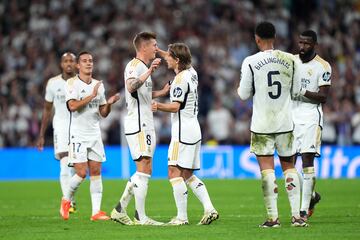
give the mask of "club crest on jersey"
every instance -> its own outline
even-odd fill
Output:
[[[181,88],[180,87],[176,87],[173,91],[173,96],[177,98],[181,96],[182,94],[183,93]]]
[[[325,72],[322,76],[323,81],[327,82],[330,81],[331,76],[330,72]]]

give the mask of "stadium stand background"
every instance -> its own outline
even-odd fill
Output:
[[[256,23],[262,20],[272,21],[277,29],[276,47],[293,53],[297,51],[297,37],[300,32],[308,28],[317,31],[320,44],[318,48],[318,54],[330,63],[333,69],[331,94],[324,107],[325,119],[323,134],[323,142],[343,146],[360,144],[360,1],[319,0],[315,1],[295,0],[270,0],[256,1],[214,0],[210,1],[200,0],[153,0],[104,1],[94,0],[36,0],[32,1],[20,0],[3,0],[0,5],[0,147],[34,146],[40,125],[44,93],[47,79],[60,73],[59,62],[61,54],[68,50],[77,53],[82,50],[88,50],[94,54],[95,62],[95,78],[103,80],[110,93],[124,90],[123,71],[126,63],[134,54],[131,41],[135,33],[142,31],[153,31],[157,33],[159,46],[166,50],[169,43],[182,41],[188,43],[192,51],[194,65],[199,74],[200,111],[199,116],[203,132],[204,142],[226,144],[247,144],[249,140],[249,127],[251,112],[251,102],[241,102],[236,93],[241,63],[245,57],[257,51],[253,38],[253,30]],[[117,105],[111,115],[102,122],[104,142],[109,145],[116,145],[120,143],[120,134],[121,116],[124,112],[124,105]],[[166,145],[170,139],[170,122],[169,115],[156,114],[158,142]],[[154,88],[159,88],[175,75],[163,65],[153,76]],[[46,144],[52,145],[52,130],[49,126],[46,136]]]

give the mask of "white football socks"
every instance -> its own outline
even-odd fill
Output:
[[[140,172],[136,172],[132,177],[133,186],[133,190],[135,199],[135,208],[137,212],[138,220],[142,221],[146,219],[145,207],[145,203],[148,187],[148,183],[150,176],[150,175]]]
[[[186,185],[182,177],[177,177],[169,180],[171,184],[173,189],[173,193],[177,209],[177,218],[183,220],[188,220],[187,213],[187,195],[188,197],[187,189]]]
[[[284,171],[285,181],[285,187],[287,192],[290,205],[291,209],[292,216],[298,218],[300,213],[300,184],[297,170],[295,168],[291,168]]]
[[[92,215],[94,215],[98,213],[100,211],[101,207],[102,196],[103,188],[102,180],[101,175],[97,175],[99,176],[90,176],[90,191],[92,206]]]
[[[199,200],[202,204],[204,209],[204,212],[209,212],[215,209],[214,208],[214,207],[209,196],[207,189],[205,185],[197,176],[193,175],[188,179],[186,180],[186,184],[190,187],[195,195]]]
[[[127,183],[124,191],[119,201],[121,205],[121,208],[124,208],[126,211],[126,209],[134,194],[133,188],[134,184],[133,182],[133,178],[135,174],[134,174]]]
[[[71,178],[69,183],[69,187],[66,192],[65,190],[64,199],[70,201],[72,197],[82,182],[83,182],[84,178],[82,178],[76,174],[74,174]]]
[[[304,176],[303,187],[302,196],[301,207],[301,211],[306,211],[307,214],[308,212],[309,205],[313,194],[313,192],[315,185],[315,171],[314,167],[308,167],[303,169]]]
[[[60,184],[63,196],[65,196],[65,194],[69,186],[69,183],[72,176],[70,168],[68,166],[68,156],[61,158],[60,163]]]
[[[262,186],[265,205],[267,212],[268,218],[274,221],[278,218],[277,197],[278,199],[278,187],[276,183],[275,173],[276,172],[272,169],[261,170],[262,180]]]

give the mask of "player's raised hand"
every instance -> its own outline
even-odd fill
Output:
[[[152,73],[158,68],[161,63],[161,59],[159,58],[155,58],[151,64],[150,69]]]
[[[117,102],[121,97],[120,93],[118,93],[110,97],[107,101],[108,104],[113,104]]]
[[[152,103],[151,108],[153,112],[156,112],[158,107],[157,102],[156,101],[152,101]]]
[[[99,88],[102,83],[102,81],[100,81],[97,83],[96,84],[94,87],[92,95],[94,98],[98,95],[97,94]]]
[[[38,141],[37,142],[37,148],[39,151],[43,151],[44,143],[45,142],[44,137],[39,137]]]

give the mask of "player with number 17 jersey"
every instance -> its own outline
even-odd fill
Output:
[[[242,64],[240,85],[239,90],[239,95],[248,98],[253,94],[253,112],[250,131],[258,134],[267,134],[291,132],[294,128],[291,112],[291,90],[293,82],[294,70],[294,55],[278,50],[271,49],[259,52],[246,58]]]
[[[198,92],[197,94],[198,78],[197,73],[193,67],[184,70],[177,75],[171,85],[170,94],[170,98],[171,102],[180,102],[181,104],[179,111],[171,114],[172,124],[172,138],[177,140],[181,143],[188,144],[194,144],[201,141],[201,132],[199,123],[197,118],[198,110]]]

